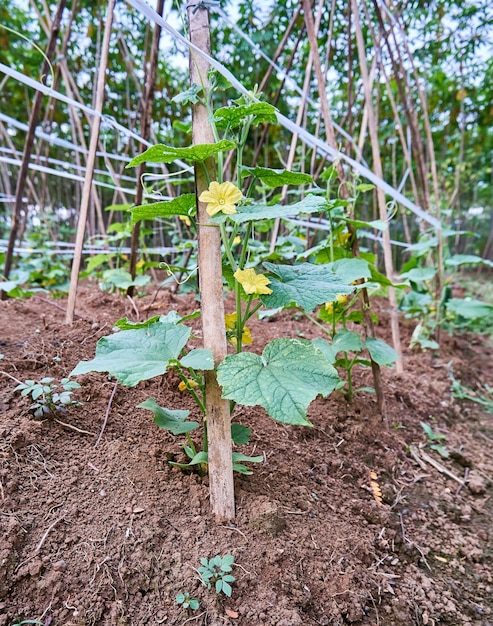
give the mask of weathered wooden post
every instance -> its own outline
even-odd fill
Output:
[[[197,213],[199,256],[199,281],[204,347],[212,351],[216,367],[227,355],[227,346],[225,330],[222,272],[221,236],[219,228],[209,223],[209,217],[206,211],[206,204],[198,201]],[[208,438],[208,454],[211,508],[218,521],[233,519],[235,514],[230,411],[229,402],[221,398],[221,389],[217,382],[216,371],[205,371],[206,393],[206,419]],[[189,30],[191,43],[208,54],[210,50],[209,16],[206,3],[198,2],[188,7]],[[215,138],[209,122],[206,107],[200,103],[193,106],[192,135],[194,144],[215,143]],[[209,63],[204,57],[191,50],[190,55],[190,69],[191,83],[201,86],[207,91]],[[208,187],[208,180],[201,164],[195,166],[197,198]],[[217,180],[216,168],[213,158],[205,163],[210,180]]]

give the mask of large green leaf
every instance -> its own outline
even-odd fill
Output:
[[[294,172],[283,169],[274,169],[257,166],[255,167],[243,167],[243,174],[254,176],[261,180],[265,185],[271,188],[286,185],[299,185],[313,183],[313,179],[311,175],[307,174]]]
[[[159,144],[151,147],[143,153],[132,159],[126,168],[134,167],[144,163],[170,163],[177,159],[194,162],[198,161],[202,161],[220,152],[234,149],[236,147],[233,142],[226,140],[222,140],[211,144],[199,144],[187,147],[175,147]]]
[[[369,264],[366,260],[358,258],[342,258],[342,259],[335,261],[331,266],[335,274],[343,281],[347,284],[350,284],[357,280],[369,278],[371,277],[371,272]]]
[[[273,276],[269,276],[271,282],[269,286],[272,290],[272,294],[265,296],[261,298],[267,308],[287,307],[294,304],[308,311],[312,310],[319,304],[336,301],[337,295],[348,295],[355,289],[338,277],[331,268],[326,265],[317,265],[306,263],[293,266],[289,265],[276,265],[265,261],[264,266]]]
[[[326,396],[336,388],[340,380],[336,370],[329,364],[327,360],[309,341],[281,338],[273,341],[264,348],[262,356],[246,352],[227,356],[217,369],[218,381],[223,389],[223,397],[247,406],[261,405],[271,417],[281,422],[294,425],[311,425],[306,416],[308,405],[319,394]]]
[[[398,359],[398,355],[396,351],[382,340],[370,337],[366,339],[364,347],[367,348],[373,361],[382,366],[387,366],[393,364]]]
[[[180,364],[184,367],[196,370],[210,370],[214,369],[214,358],[211,350],[200,348],[192,350],[180,360]]]
[[[365,221],[349,219],[344,220],[351,224],[356,228],[372,228],[377,230],[384,231],[388,229],[388,222],[380,220],[375,220],[367,222]]]
[[[95,358],[90,361],[81,361],[71,373],[70,377],[94,371],[111,373],[122,385],[132,387],[145,380],[164,374],[170,361],[178,358],[190,335],[191,329],[187,326],[157,322],[146,328],[122,331],[110,336],[101,338],[97,343]]]
[[[157,217],[162,217],[166,218],[176,215],[180,215],[189,216],[194,213],[196,206],[196,198],[195,194],[183,194],[169,201],[165,201],[136,206],[131,209],[132,217],[132,224],[145,219],[151,220]]]
[[[483,258],[476,255],[464,254],[456,254],[445,260],[445,266],[458,267],[467,264],[485,264],[493,267],[493,262]]]
[[[359,352],[364,348],[363,341],[360,335],[357,333],[343,329],[341,329],[334,337],[331,344],[326,339],[319,338],[312,340],[312,344],[320,351],[331,364],[334,364],[337,359],[337,354],[342,351],[345,352]]]
[[[436,268],[430,267],[426,267],[422,268],[413,268],[399,276],[399,280],[404,280],[417,283],[418,282],[428,281],[433,279],[437,272]]]
[[[493,313],[493,306],[480,301],[476,299],[463,299],[453,298],[446,302],[446,307],[448,312],[453,313],[467,319],[479,319]]]
[[[190,432],[199,427],[199,423],[192,421],[185,421],[190,413],[188,410],[172,410],[159,406],[154,399],[150,398],[136,406],[137,408],[141,408],[149,410],[154,414],[154,422],[161,428],[169,430],[174,436]]]
[[[217,109],[213,112],[217,128],[225,128],[227,127],[234,128],[238,127],[245,118],[253,116],[252,124],[255,126],[263,122],[273,124],[277,124],[276,110],[274,106],[264,102],[259,102],[246,105],[233,106],[229,106]]]
[[[240,205],[237,209],[237,213],[231,215],[217,214],[210,220],[211,222],[222,223],[228,219],[234,222],[239,223],[250,221],[269,219],[294,217],[302,213],[312,213],[325,210],[327,204],[324,198],[310,194],[299,202],[288,205],[281,205],[277,204],[270,206],[263,204],[250,204]]]

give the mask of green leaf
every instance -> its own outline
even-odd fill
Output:
[[[367,348],[373,361],[380,365],[391,365],[398,359],[398,355],[396,351],[382,340],[370,337],[366,339],[364,347]]]
[[[91,273],[98,267],[108,262],[111,258],[115,256],[114,254],[99,253],[95,255],[87,260],[86,272]]]
[[[311,401],[319,394],[325,396],[331,393],[339,383],[339,377],[336,371],[310,342],[301,340],[281,338],[273,341],[266,346],[261,357],[252,353],[240,353],[227,356],[217,369],[218,382],[223,388],[223,397],[247,406],[259,405],[264,407],[269,415],[280,422],[296,425],[311,425],[306,416],[306,410]]]
[[[251,435],[252,430],[244,425],[237,423],[231,423],[231,435],[233,442],[237,445],[242,445],[248,443]]]
[[[132,217],[132,224],[142,220],[152,220],[157,217],[167,218],[176,215],[189,216],[195,214],[196,204],[196,199],[195,194],[183,194],[171,200],[136,206],[131,209]]]
[[[149,410],[154,414],[154,422],[161,428],[169,430],[174,436],[190,432],[199,427],[199,423],[192,421],[185,421],[191,411],[185,410],[172,410],[159,406],[154,399],[150,398],[136,406],[137,408],[141,408]]]
[[[235,128],[239,126],[245,118],[253,116],[252,124],[255,126],[261,123],[277,124],[277,117],[275,107],[265,102],[259,102],[246,105],[232,106],[228,106],[214,110],[214,119],[218,128],[223,129],[228,127]]]
[[[356,228],[370,228],[375,229],[380,231],[384,231],[388,229],[388,223],[384,221],[380,220],[375,220],[367,222],[359,220],[345,219],[346,222],[352,224]]]
[[[356,190],[361,193],[364,193],[373,190],[375,187],[375,185],[368,183],[361,183],[356,186]]]
[[[405,273],[404,273],[399,276],[399,280],[404,280],[414,282],[422,282],[432,280],[436,274],[436,268],[430,267],[425,268],[414,268]]]
[[[262,455],[253,457],[247,456],[240,453],[233,452],[232,457],[232,461],[233,471],[237,472],[244,475],[252,475],[253,471],[248,467],[244,465],[241,461],[245,462],[254,463],[261,463],[265,459]],[[229,571],[232,569],[229,567],[227,568],[223,565],[222,569],[225,571]]]
[[[100,339],[97,344],[95,358],[90,361],[81,361],[71,373],[70,377],[94,371],[111,373],[122,385],[133,387],[143,380],[147,380],[165,373],[170,360],[177,360],[191,333],[191,329],[186,326],[159,322],[151,325],[147,328],[123,331]]]
[[[222,223],[228,219],[236,223],[242,223],[251,221],[280,218],[294,217],[302,213],[312,213],[325,210],[326,206],[326,202],[324,198],[309,194],[302,201],[289,205],[281,205],[277,204],[270,206],[263,204],[248,204],[240,205],[237,209],[237,213],[231,215],[217,214],[209,221],[217,223]]]
[[[342,329],[334,337],[332,343],[329,343],[326,339],[318,338],[312,340],[312,344],[320,351],[331,364],[335,364],[338,352],[360,352],[364,347],[364,345],[361,337],[358,333]]]
[[[144,163],[170,163],[177,159],[181,159],[193,162],[202,161],[220,152],[234,149],[236,144],[227,140],[222,140],[218,142],[209,144],[199,144],[187,147],[175,147],[159,144],[151,147],[143,153],[132,159],[126,168],[134,167]]]
[[[426,423],[421,421],[420,424],[429,440],[432,441],[445,440],[446,438],[445,434],[439,433],[435,433],[431,427]]]
[[[269,276],[271,283],[268,287],[272,289],[272,294],[261,297],[265,306],[269,308],[286,307],[294,304],[310,312],[319,304],[335,301],[338,295],[346,295],[351,294],[354,288],[348,285],[337,276],[331,268],[326,265],[317,265],[306,263],[293,266],[289,265],[276,265],[265,261],[264,266],[273,276]]]
[[[453,298],[445,303],[448,312],[453,313],[466,319],[477,319],[488,316],[489,314],[493,313],[493,306],[475,299],[459,299]]]
[[[118,328],[120,330],[134,330],[140,328],[146,328],[152,324],[156,323],[160,320],[160,316],[157,315],[143,322],[134,322],[130,321],[125,317],[118,320],[114,323],[114,327]]]
[[[343,258],[336,261],[331,265],[334,272],[342,281],[348,285],[359,279],[366,279],[371,277],[371,272],[368,261],[358,258]]]
[[[457,254],[445,260],[445,266],[458,267],[465,264],[485,264],[493,267],[493,262],[475,255],[465,254]]]
[[[313,177],[308,174],[294,172],[283,169],[274,169],[257,166],[253,168],[249,167],[243,167],[243,171],[244,175],[252,175],[259,179],[267,186],[271,188],[274,188],[285,185],[299,185],[313,183]]]
[[[146,284],[150,281],[150,276],[143,275],[137,276],[133,279],[131,273],[121,268],[116,268],[103,271],[101,286],[102,289],[107,289],[111,287],[126,291],[130,286],[142,286]]]
[[[184,357],[180,359],[180,363],[183,367],[195,370],[214,370],[214,359],[211,349],[193,349]]]
[[[208,462],[208,456],[207,452],[203,451],[199,451],[191,460],[188,464],[190,466],[201,464],[207,464]]]
[[[120,211],[125,212],[129,210],[130,210],[133,205],[128,203],[123,203],[125,204],[113,204],[105,207],[104,211]]]
[[[193,83],[190,88],[185,91],[178,94],[171,99],[172,102],[179,104],[195,104],[201,101],[199,95],[202,91],[202,87],[195,83]]]

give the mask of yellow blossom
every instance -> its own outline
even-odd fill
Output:
[[[334,301],[325,303],[325,308],[326,312],[330,315],[334,312],[334,303],[341,305],[347,304],[348,296],[344,294],[337,294],[336,296],[336,300]]]
[[[198,386],[198,385],[195,381],[191,379],[187,379],[188,387],[187,384],[183,381],[181,381],[178,386],[179,391],[184,391],[188,389],[189,388],[194,388]]]
[[[244,289],[246,293],[250,295],[255,294],[271,294],[272,290],[266,286],[271,282],[264,274],[256,274],[254,268],[242,270],[238,269],[234,274],[234,276]]]
[[[191,225],[191,221],[189,217],[185,215],[178,215],[179,219],[184,222],[186,226],[190,227]]]
[[[236,330],[237,313],[233,311],[233,313],[225,315],[225,325],[228,332],[230,342],[235,346],[237,345],[237,337],[233,335],[232,331]],[[248,345],[254,342],[252,337],[250,329],[244,325],[242,335],[242,345]]]
[[[350,233],[346,232],[347,233],[341,232],[337,235],[336,240],[336,242],[335,240],[336,245],[342,246],[348,241],[350,237]]]
[[[230,182],[219,183],[216,181],[212,181],[208,190],[202,192],[199,197],[199,201],[207,203],[206,211],[211,217],[221,211],[228,215],[236,214],[236,204],[243,198],[242,193],[235,185]]]
[[[241,238],[240,236],[236,236],[233,240],[233,244],[236,245],[240,243],[241,242]]]

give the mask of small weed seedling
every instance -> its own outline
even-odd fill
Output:
[[[60,392],[56,391],[57,385],[53,384],[54,378],[43,378],[39,382],[32,380],[27,380],[19,384],[13,391],[20,391],[22,396],[31,396],[33,403],[30,408],[36,418],[41,418],[48,415],[63,411],[67,405],[79,405],[77,401],[72,400],[71,395],[74,390],[81,387],[78,383],[65,378],[60,381],[60,385],[64,390]]]
[[[189,593],[185,592],[186,593],[181,593],[177,594],[175,600],[177,604],[181,606],[185,609],[196,610],[200,607],[199,602],[197,599],[191,597]]]
[[[442,458],[449,458],[449,453],[446,447],[441,443],[436,443],[446,439],[446,436],[440,433],[434,432],[432,428],[427,424],[421,421],[420,423],[425,433],[428,438],[428,445],[430,449],[434,450],[439,453]]]
[[[229,598],[233,592],[230,583],[235,582],[235,577],[228,572],[232,571],[232,566],[234,562],[234,556],[230,555],[221,556],[217,555],[210,560],[204,557],[200,559],[202,566],[198,568],[202,583],[210,590],[213,583],[217,594],[223,593]]]

